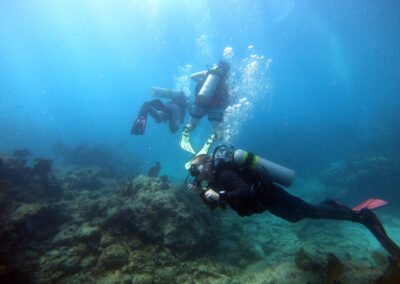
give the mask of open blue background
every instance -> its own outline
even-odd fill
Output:
[[[241,133],[232,140],[239,147],[248,149],[294,168],[301,174],[314,174],[336,161],[344,159],[349,155],[369,151],[374,147],[367,147],[369,139],[374,136],[371,126],[379,114],[395,113],[400,104],[400,9],[398,1],[263,1],[222,1],[146,0],[140,1],[70,0],[15,1],[3,0],[0,5],[0,151],[9,155],[14,148],[29,148],[35,156],[53,156],[52,145],[58,139],[71,146],[84,142],[112,149],[123,159],[140,158],[143,162],[143,172],[158,159],[163,166],[162,173],[179,180],[185,175],[183,164],[190,156],[178,147],[179,134],[171,135],[166,126],[150,120],[144,137],[130,137],[130,128],[142,103],[149,98],[150,86],[174,88],[178,77],[186,75],[185,66],[190,65],[190,72],[203,71],[206,65],[219,61],[226,46],[233,46],[235,61],[239,64],[253,52],[272,60],[268,73],[268,100],[259,100],[251,110],[255,118],[244,121]],[[194,146],[199,148],[211,130],[206,119],[192,136]],[[381,121],[381,125],[398,131],[397,125],[390,117]],[[386,147],[399,147],[394,142]],[[254,46],[254,50],[248,51],[248,45]],[[231,72],[241,72],[232,68]],[[194,83],[190,87],[193,94]]]

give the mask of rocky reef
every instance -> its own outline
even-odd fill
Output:
[[[368,283],[391,277],[397,270],[395,264],[389,262],[381,252],[374,251],[372,255],[361,260],[348,258],[342,254],[333,254],[332,250],[353,247],[354,243],[330,241],[322,236],[327,227],[315,226],[307,222],[294,227],[267,214],[248,218],[240,218],[231,210],[210,210],[195,193],[187,191],[184,186],[172,183],[166,176],[152,177],[140,175],[133,179],[113,174],[114,170],[92,165],[78,168],[64,165],[54,169],[52,160],[43,158],[33,159],[33,167],[26,166],[27,152],[22,152],[15,157],[1,156],[0,179],[1,188],[0,235],[0,282],[5,283],[289,283],[322,283],[326,281],[338,283]],[[306,249],[300,250],[303,245]]]
[[[69,193],[80,199],[78,203],[65,203],[65,210],[71,213],[71,220],[63,224],[58,233],[54,236],[49,253],[42,257],[45,279],[51,281],[59,280],[69,276],[78,281],[96,281],[99,276],[120,279],[132,279],[131,275],[140,274],[140,278],[158,280],[174,276],[167,269],[163,271],[162,266],[174,266],[184,259],[190,259],[203,254],[202,247],[211,247],[210,241],[215,231],[208,229],[210,215],[209,211],[196,209],[200,207],[193,204],[194,200],[178,193],[178,188],[165,189],[161,180],[140,176],[133,180],[117,186],[110,191],[104,190],[97,192],[86,191]]]
[[[68,145],[59,138],[52,144],[52,149],[60,169],[64,169],[84,170],[88,168],[100,169],[108,176],[106,177],[120,178],[127,176],[136,176],[140,173],[137,171],[141,168],[142,160],[139,156],[127,158],[126,160],[126,154],[121,152],[119,156],[115,151],[103,145],[95,145],[84,143],[79,143],[78,145],[72,146]]]
[[[343,197],[352,199],[352,195],[357,195],[359,202],[367,198],[379,196],[380,198],[399,201],[397,192],[393,189],[400,184],[400,177],[398,174],[400,171],[400,161],[394,156],[384,156],[354,156],[348,159],[334,163],[322,173],[321,180],[326,186],[331,187],[336,191],[340,191]]]
[[[25,163],[18,158],[2,156],[0,177],[2,186],[1,199],[5,209],[1,211],[0,248],[0,274],[2,279],[8,282],[36,282],[43,283],[63,281],[80,282],[96,282],[100,279],[112,279],[117,282],[125,280],[137,283],[161,283],[167,279],[186,278],[191,280],[193,272],[201,274],[201,269],[194,267],[182,265],[182,261],[189,261],[201,257],[215,249],[215,236],[221,234],[218,224],[218,219],[192,195],[168,181],[167,177],[155,178],[140,176],[133,180],[116,180],[102,170],[91,167],[77,170],[63,170],[57,181],[51,171],[52,160],[37,158],[33,167],[25,167]],[[181,267],[178,272],[170,267]]]

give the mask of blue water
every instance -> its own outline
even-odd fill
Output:
[[[165,124],[157,124],[150,119],[144,136],[130,136],[130,128],[142,103],[150,98],[150,87],[187,88],[192,101],[194,85],[187,77],[190,73],[205,70],[205,66],[220,61],[224,48],[232,46],[234,54],[230,60],[232,76],[239,87],[240,97],[246,97],[253,105],[235,118],[238,125],[229,142],[295,168],[300,175],[317,174],[332,163],[343,160],[350,155],[364,153],[380,146],[380,138],[370,141],[376,135],[370,132],[385,126],[389,131],[398,131],[399,122],[389,115],[383,119],[381,114],[395,113],[400,104],[400,5],[398,1],[224,1],[144,0],[137,1],[73,0],[12,1],[2,0],[0,6],[0,153],[10,154],[15,148],[28,148],[36,156],[54,157],[52,146],[57,139],[72,147],[81,143],[112,149],[124,163],[132,159],[141,159],[143,172],[158,159],[163,164],[161,174],[166,174],[179,182],[186,174],[182,166],[191,156],[178,147],[179,134],[172,135]],[[213,130],[205,119],[192,135],[193,145],[198,149]],[[244,72],[251,61],[259,66],[252,72]],[[399,148],[392,138],[383,149]]]

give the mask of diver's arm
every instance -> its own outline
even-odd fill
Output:
[[[196,192],[202,200],[210,209],[214,209],[218,207],[219,206],[218,201],[208,199],[205,195],[206,191],[200,186],[202,185],[190,184],[187,186],[188,190],[190,190]]]
[[[242,203],[248,201],[254,201],[255,197],[255,193],[249,187],[245,181],[235,172],[231,170],[223,170],[219,176],[218,182],[223,188],[226,193],[222,194],[224,195],[223,201],[227,202],[230,206],[234,208],[236,203]]]

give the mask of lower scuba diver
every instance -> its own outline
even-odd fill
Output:
[[[202,154],[192,158],[188,173],[195,178],[193,183],[188,185],[188,189],[197,192],[206,205],[212,209],[220,207],[225,209],[228,204],[240,217],[253,215],[267,211],[290,222],[297,222],[307,218],[316,219],[344,220],[362,224],[370,231],[395,260],[400,260],[400,247],[390,239],[378,218],[372,210],[384,206],[388,202],[378,199],[370,199],[352,209],[332,199],[326,199],[322,203],[314,205],[290,194],[277,184],[290,186],[294,179],[294,172],[291,170],[250,153],[242,150],[236,150],[231,146],[221,145],[216,147],[212,155]],[[201,184],[207,183],[205,187]]]
[[[135,121],[131,129],[131,135],[143,135],[146,128],[148,113],[152,116],[157,123],[168,122],[171,133],[175,133],[179,129],[179,125],[183,123],[186,112],[186,110],[191,108],[191,104],[183,91],[179,91],[159,88],[153,87],[151,90],[151,96],[168,99],[168,102],[164,103],[159,99],[155,99],[144,103],[143,104],[139,112],[138,117]]]
[[[225,108],[228,106],[229,100],[229,92],[227,84],[227,80],[230,67],[229,63],[225,62],[221,60],[218,65],[215,65],[207,71],[198,72],[189,76],[197,83],[195,90],[195,99],[190,112],[190,118],[181,135],[180,147],[183,149],[194,154],[196,154],[191,144],[189,133],[194,130],[202,118],[207,115],[213,127],[216,140],[221,140],[223,137],[223,120]]]

